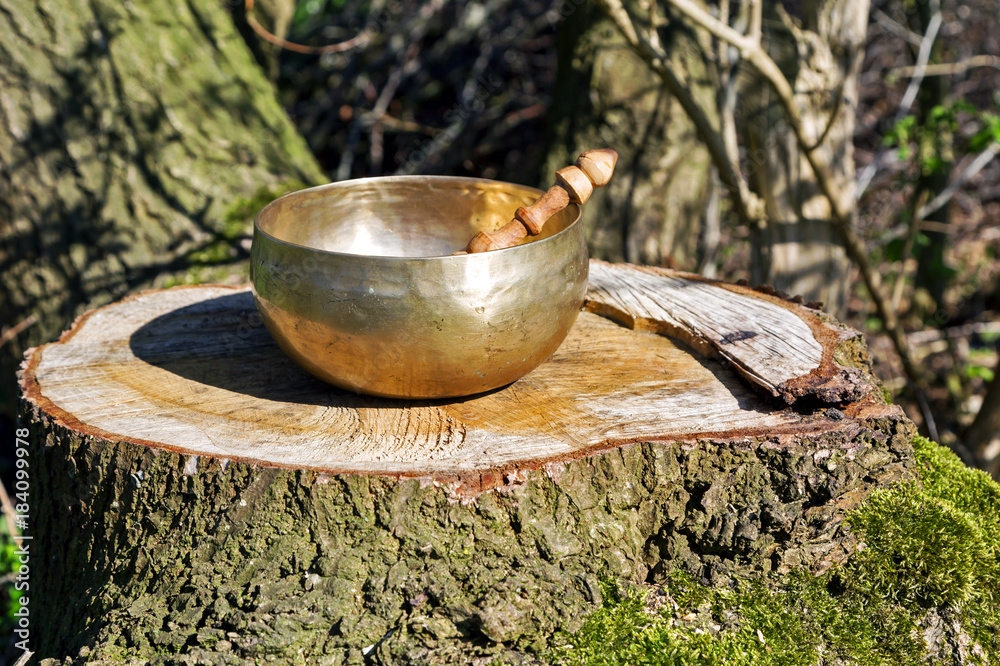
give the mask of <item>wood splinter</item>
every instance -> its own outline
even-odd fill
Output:
[[[618,156],[614,149],[594,149],[581,154],[575,165],[562,168],[556,172],[556,183],[530,206],[518,208],[512,221],[497,231],[477,233],[470,241],[466,249],[466,253],[476,253],[512,247],[529,235],[538,235],[548,220],[571,203],[582,205],[589,199],[594,189],[608,183],[613,173]]]

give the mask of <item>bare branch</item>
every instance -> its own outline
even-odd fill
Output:
[[[38,322],[36,315],[33,314],[12,327],[3,331],[0,335],[0,349],[25,330]]]
[[[763,4],[762,0],[749,0],[750,8],[750,19],[748,33],[748,37],[753,43],[759,47],[761,43],[762,33],[762,8]]]
[[[977,67],[992,67],[1000,70],[1000,56],[984,54],[973,56],[959,62],[930,64],[923,69],[922,76],[939,76],[960,74]],[[890,69],[890,74],[903,77],[915,76],[919,71],[918,67],[913,66]]]
[[[317,47],[298,44],[284,39],[275,35],[262,26],[253,15],[254,5],[254,0],[245,0],[246,18],[247,23],[261,38],[281,48],[295,52],[310,55],[319,55],[346,51],[361,46],[366,46],[370,40],[370,35],[366,32],[362,32],[352,38],[340,43]]]
[[[946,188],[931,201],[919,209],[918,216],[922,219],[926,217],[948,203],[963,185],[976,175],[1000,153],[1000,144],[992,143],[989,147],[980,153],[958,177],[950,182]]]
[[[735,46],[744,52],[742,57],[747,58],[747,52],[759,47],[759,42],[755,42],[751,37],[745,36],[708,14],[700,7],[690,0],[668,0],[670,5],[674,7],[694,22],[718,38]]]
[[[930,329],[912,332],[907,335],[908,340],[915,345],[927,345],[941,340],[966,338],[976,334],[1000,334],[1000,322],[974,322],[943,329]]]
[[[907,113],[915,100],[927,66],[935,40],[942,23],[942,19],[939,4],[936,0],[931,2],[934,6],[934,12],[929,21],[927,30],[921,42],[913,75],[901,102],[900,108],[896,115],[896,122],[900,121]]]
[[[648,18],[650,29],[650,43],[653,48],[657,50],[662,50],[659,34],[657,29],[659,25],[659,19],[657,13],[657,0],[646,0],[648,7]]]

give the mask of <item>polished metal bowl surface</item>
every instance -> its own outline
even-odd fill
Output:
[[[531,188],[497,181],[455,177],[397,176],[344,181],[287,194],[266,206],[255,219],[250,276],[257,306],[277,344],[296,362],[317,377],[348,390],[391,398],[441,398],[473,395],[507,385],[534,369],[554,352],[575,322],[587,288],[588,256],[579,207],[573,204],[550,220],[541,234],[518,246],[491,252],[453,256],[477,231],[492,231],[508,223],[517,207],[532,203],[542,192]]]

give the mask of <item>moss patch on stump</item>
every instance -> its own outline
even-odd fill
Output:
[[[674,573],[664,585],[649,589],[608,587],[603,607],[591,616],[580,632],[559,634],[542,657],[558,664],[756,664],[882,664],[895,666],[934,663],[995,664],[1000,657],[1000,486],[984,473],[965,467],[953,453],[919,436],[913,442],[920,478],[875,491],[848,518],[859,540],[856,553],[844,563],[816,577],[799,572],[739,582],[731,588],[707,588],[683,573]]]

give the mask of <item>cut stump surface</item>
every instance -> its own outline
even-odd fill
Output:
[[[841,420],[795,411],[755,389],[794,401],[806,395],[838,404],[863,396],[873,387],[856,377],[861,372],[831,363],[837,344],[855,333],[823,323],[817,313],[748,290],[661,271],[594,262],[587,308],[556,354],[524,379],[495,392],[461,400],[417,402],[374,398],[341,391],[310,376],[279,351],[257,314],[249,288],[209,286],[146,292],[84,316],[58,343],[42,347],[29,358],[24,379],[28,397],[62,423],[86,433],[182,453],[318,471],[473,478],[520,467],[570,459],[627,442],[745,436],[842,428]],[[678,339],[703,353],[691,353]]]

